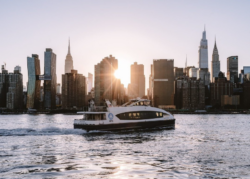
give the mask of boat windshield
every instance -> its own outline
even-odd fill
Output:
[[[133,103],[137,102],[139,100],[132,100],[122,105],[123,106],[128,106],[132,104]]]
[[[129,106],[134,103],[133,107],[134,106],[149,106],[150,105],[150,101],[148,100],[143,101],[137,100],[133,100],[129,101],[129,102],[124,104],[123,106],[127,107],[128,106]]]

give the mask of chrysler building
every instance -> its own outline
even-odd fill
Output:
[[[65,73],[71,73],[71,71],[73,68],[73,61],[70,51],[70,41],[69,39],[68,52],[68,53],[65,60]]]

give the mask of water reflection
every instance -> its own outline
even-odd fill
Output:
[[[18,118],[8,115],[0,119],[0,125],[3,126],[0,130],[0,173],[2,178],[123,178],[209,178],[248,178],[250,175],[250,160],[249,117],[246,115],[210,115],[175,115],[177,121],[176,128],[170,130],[163,128],[114,132],[101,132],[95,131],[87,133],[85,130],[73,130],[73,120],[77,116],[63,115],[22,115]]]

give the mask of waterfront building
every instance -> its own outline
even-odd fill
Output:
[[[174,67],[174,76],[175,78],[182,77],[185,73],[184,72],[184,68],[182,68]]]
[[[221,98],[221,106],[223,107],[227,105],[234,106],[236,106],[240,104],[240,96],[238,95],[230,95],[232,96],[228,95],[222,95]]]
[[[114,100],[119,106],[120,101],[124,101],[124,99],[120,99],[121,97],[120,84],[121,86],[120,80],[117,80],[114,75],[115,70],[119,69],[118,68],[118,60],[114,58],[111,54],[109,57],[105,57],[101,62],[96,65],[95,66],[95,79],[94,83],[95,83],[94,87],[95,97],[95,105],[99,106],[103,106],[105,105],[105,101],[103,100],[107,99],[113,102]],[[117,99],[119,96],[119,100]]]
[[[242,100],[243,106],[245,109],[250,109],[250,91],[249,93],[250,89],[250,81],[249,79],[245,79],[243,85],[242,84],[243,88],[243,96]]]
[[[211,82],[214,82],[215,77],[218,77],[218,75],[220,71],[220,66],[219,55],[216,43],[216,40],[215,43],[212,56],[211,67]]]
[[[20,66],[16,66],[14,70],[14,73],[9,73],[8,78],[8,90],[6,100],[6,108],[11,109],[22,109],[23,107],[23,76],[21,73],[21,68]]]
[[[93,87],[93,74],[89,73],[88,72],[87,86],[87,93],[91,92],[91,91]]]
[[[68,51],[65,61],[65,75],[67,73],[71,73],[71,71],[73,68],[73,59],[71,55],[70,48],[70,40],[68,46]]]
[[[56,88],[57,84],[56,67],[56,54],[54,54],[51,48],[46,48],[46,50],[44,53],[44,93],[44,108],[47,109],[55,109],[56,107]]]
[[[156,107],[160,105],[173,105],[174,103],[174,60],[172,59],[156,59],[158,60],[153,60],[153,64],[151,67],[151,82],[149,88],[152,88],[148,91],[150,91],[151,95],[150,99],[152,100],[152,105]]]
[[[6,106],[6,95],[8,91],[8,71],[6,70],[6,66],[4,65],[2,65],[1,72],[3,73],[0,73],[0,107],[5,108]]]
[[[204,109],[205,107],[205,87],[204,82],[195,78],[182,77],[184,78],[179,78],[175,80],[175,104],[177,109]]]
[[[193,78],[197,78],[197,71],[200,69],[198,68],[190,68],[189,71],[188,75],[189,73],[188,77]]]
[[[78,70],[71,70],[71,73],[67,73],[62,75],[62,108],[65,109],[82,109],[83,106],[85,106],[85,102],[86,84],[86,78],[82,74],[78,74],[77,71]]]
[[[144,65],[140,64],[136,64],[138,63],[136,62],[135,61],[133,65],[131,65],[131,80],[130,78],[131,83],[128,86],[128,94],[129,98],[134,98],[141,97],[145,96],[145,80],[144,69]]]
[[[198,64],[199,70],[197,72],[197,79],[201,79],[204,83],[205,85],[209,85],[210,81],[210,74],[208,70],[208,48],[206,36],[206,33],[205,28],[202,35],[202,38],[200,42],[199,51],[198,50],[199,56]]]
[[[227,80],[231,81],[233,83],[237,83],[238,81],[238,56],[231,56],[227,58]]]
[[[21,73],[21,68],[20,66],[16,66],[14,70],[14,73],[7,73],[9,72],[5,69],[5,65],[2,65],[2,73],[0,73],[0,107],[4,108],[13,109],[19,109],[23,108],[23,77]]]
[[[33,109],[37,109],[39,108],[40,94],[40,86],[41,82],[38,77],[40,74],[40,63],[39,56],[35,54],[32,54],[32,57],[27,57],[27,63],[28,75],[27,94],[27,102],[26,107],[29,108]]]
[[[218,107],[222,105],[221,102],[222,97],[221,96],[225,95],[229,95],[229,96],[233,95],[233,84],[232,82],[227,80],[222,72],[221,71],[218,75],[218,77],[215,77],[215,81],[212,83],[210,83],[210,104],[214,106],[218,106]]]

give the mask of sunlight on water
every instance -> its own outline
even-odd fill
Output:
[[[243,178],[250,178],[250,141],[249,137],[250,119],[250,115],[175,115],[176,121],[176,125],[175,129],[169,130],[163,128],[125,131],[117,132],[107,132],[93,131],[89,133],[83,130],[73,129],[73,122],[74,118],[80,118],[76,115],[0,115],[0,164],[1,162],[0,174],[1,178],[131,178],[230,178],[234,177]]]

